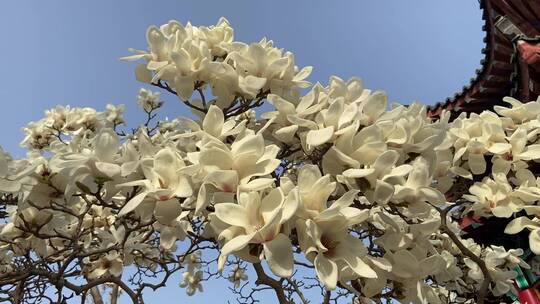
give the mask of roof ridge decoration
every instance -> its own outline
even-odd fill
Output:
[[[486,34],[484,38],[485,46],[481,51],[486,55],[480,62],[482,67],[476,70],[476,74],[463,89],[445,100],[434,105],[429,108],[429,115],[434,118],[438,117],[443,110],[451,111],[451,118],[457,117],[461,112],[480,112],[487,109],[492,109],[494,105],[501,104],[503,96],[513,96],[526,101],[535,100],[540,93],[540,3],[536,0],[480,0],[480,6],[485,23],[482,28]]]

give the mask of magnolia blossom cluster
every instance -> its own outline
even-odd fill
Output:
[[[310,86],[305,79],[311,72],[311,66],[299,70],[295,64],[293,54],[274,47],[273,42],[263,38],[259,43],[248,44],[235,41],[233,29],[225,18],[221,18],[215,26],[205,27],[195,27],[189,23],[185,26],[176,21],[171,21],[159,27],[153,26],[148,29],[146,35],[149,50],[131,50],[136,54],[122,58],[126,60],[145,60],[146,64],[138,65],[135,71],[137,79],[147,83],[165,81],[169,87],[175,89],[181,99],[186,100],[190,98],[194,90],[209,87],[216,98],[215,103],[223,107],[230,106],[238,97],[244,100],[256,97],[261,92],[272,91],[286,96],[295,93],[295,88]]]
[[[174,94],[197,115],[192,118],[178,118],[149,127],[148,122],[128,134],[121,130],[123,107],[109,106],[104,113],[87,108],[58,107],[24,129],[26,136],[22,144],[31,151],[25,159],[13,160],[6,152],[0,152],[0,189],[6,214],[0,232],[0,290],[17,297],[17,277],[59,288],[59,298],[66,289],[77,295],[93,290],[92,281],[117,285],[136,303],[143,293],[163,286],[175,272],[182,272],[180,284],[190,296],[201,290],[205,280],[222,277],[229,280],[236,295],[246,301],[253,300],[253,293],[244,293],[248,278],[275,291],[280,304],[297,299],[305,302],[304,292],[314,287],[295,278],[311,276],[329,299],[368,303],[391,299],[406,303],[442,303],[471,300],[485,288],[490,294],[480,296],[497,298],[511,290],[515,266],[528,267],[520,258],[524,251],[494,246],[482,246],[463,236],[455,218],[472,213],[480,217],[515,217],[504,232],[517,233],[526,228],[530,231],[530,248],[540,254],[540,181],[534,167],[540,156],[538,140],[540,101],[524,103],[508,98],[509,106],[478,114],[462,115],[451,121],[448,113],[432,122],[422,104],[389,105],[385,93],[364,88],[361,80],[331,77],[327,85],[305,82],[312,68],[297,69],[292,54],[276,48],[267,40],[249,44],[234,41],[232,28],[224,18],[217,25],[208,27],[185,26],[175,21],[147,30],[148,49],[125,59],[145,61],[135,69],[137,78]],[[146,89],[139,90],[138,104],[149,116],[163,105],[159,93]],[[264,101],[272,107],[269,112],[254,113]],[[159,277],[159,283],[144,282]],[[310,87],[303,95],[300,88]]]
[[[31,150],[41,150],[48,149],[56,143],[62,142],[64,138],[68,137],[75,142],[84,138],[94,137],[96,131],[106,126],[115,126],[124,123],[123,117],[124,105],[116,106],[109,104],[104,112],[99,112],[92,108],[74,108],[59,106],[45,112],[45,117],[38,121],[29,123],[23,130],[25,137],[21,145]]]

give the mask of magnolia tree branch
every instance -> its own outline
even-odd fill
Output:
[[[290,304],[285,295],[281,282],[272,278],[266,274],[263,268],[260,263],[254,263],[253,267],[257,275],[257,279],[255,282],[256,285],[267,285],[273,289],[280,304]]]
[[[452,230],[448,225],[447,222],[448,213],[453,209],[467,202],[467,201],[462,200],[444,209],[431,205],[440,213],[441,219],[441,230],[448,235],[453,242],[460,250],[464,255],[468,257],[479,266],[481,270],[484,277],[477,295],[477,303],[482,304],[484,303],[489,288],[490,282],[492,282],[491,274],[488,269],[484,260],[480,257],[475,254],[468,248],[464,245],[460,239]]]

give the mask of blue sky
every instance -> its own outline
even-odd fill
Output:
[[[2,132],[0,145],[15,156],[23,156],[25,152],[18,146],[23,137],[20,129],[30,121],[41,118],[43,111],[56,105],[89,106],[102,110],[107,103],[126,104],[127,109],[126,118],[135,126],[141,122],[142,117],[137,110],[136,97],[140,85],[133,77],[134,64],[120,62],[118,58],[127,54],[128,47],[146,48],[145,32],[148,25],[164,23],[171,19],[203,25],[215,24],[221,15],[227,17],[235,29],[236,40],[248,42],[258,41],[265,36],[274,40],[277,46],[294,52],[298,66],[312,65],[315,69],[309,80],[325,83],[332,74],[345,78],[354,76],[361,77],[368,88],[388,91],[390,100],[405,103],[416,101],[432,104],[452,95],[466,84],[480,65],[482,43],[481,14],[477,1],[465,0],[384,0],[331,1],[287,0],[259,1],[238,0],[234,1],[213,1],[207,0],[189,1],[95,0],[91,1],[73,0],[32,1],[28,0],[3,0],[0,12],[0,36],[3,40],[0,55],[4,72],[0,74],[0,98],[3,114],[0,124]],[[223,302],[222,292],[227,292],[223,281],[205,285],[207,293],[188,299],[183,290],[177,289],[178,277],[166,289],[152,297],[148,303],[173,300],[179,303],[207,303],[214,301]],[[174,117],[187,112],[177,100],[163,93],[166,104],[163,115]]]

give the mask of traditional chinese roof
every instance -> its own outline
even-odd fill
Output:
[[[461,91],[443,101],[436,104],[430,108],[429,116],[436,117],[445,109],[451,111],[453,118],[462,112],[480,112],[502,103],[503,96],[513,96],[525,101],[535,100],[540,94],[540,0],[480,0],[480,7],[483,12],[482,17],[485,22],[483,29],[486,34],[484,40],[486,44],[482,51],[485,56],[481,61],[481,68],[476,70],[476,76],[471,79],[469,84],[463,87]]]

